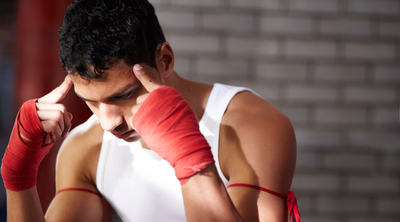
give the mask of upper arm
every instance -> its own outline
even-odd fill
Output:
[[[221,126],[221,138],[220,157],[221,167],[224,173],[228,178],[230,184],[239,183],[249,184],[259,186],[285,195],[290,190],[296,162],[296,142],[293,128],[288,118],[269,103],[261,98],[249,92],[243,92],[234,97],[223,119]],[[286,201],[281,198],[259,190],[242,187],[233,187],[228,189],[230,196],[236,207],[242,216],[250,221],[283,221],[286,217]]]
[[[96,178],[97,163],[101,146],[101,140],[103,132],[99,126],[95,125],[86,131],[73,131],[64,142],[58,154],[56,168],[56,191],[71,188],[80,188],[98,192],[95,182]],[[89,192],[81,191],[65,191],[57,194],[48,209],[46,216],[46,221],[102,221],[102,198],[98,195]]]

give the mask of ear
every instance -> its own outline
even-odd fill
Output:
[[[159,71],[160,75],[164,77],[164,78],[169,76],[173,71],[174,65],[174,55],[171,47],[169,43],[168,42],[164,42],[158,46],[156,53],[156,57],[155,59],[158,71]]]

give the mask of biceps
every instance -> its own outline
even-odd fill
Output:
[[[51,222],[55,221],[60,222],[82,222],[91,221],[95,222],[97,221],[101,222],[103,213],[102,202],[101,198],[97,195],[90,193],[79,191],[65,191],[67,192],[62,192],[56,195],[48,209],[45,217],[47,222]]]

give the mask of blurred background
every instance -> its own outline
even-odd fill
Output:
[[[174,50],[176,58],[176,71],[185,78],[208,83],[216,82],[250,87],[277,107],[291,119],[295,129],[298,145],[297,167],[292,187],[297,196],[303,220],[313,222],[400,222],[400,136],[399,113],[400,89],[400,0],[150,0],[153,4],[167,38]],[[15,116],[21,104],[28,99],[42,96],[58,85],[64,77],[58,57],[58,27],[62,22],[62,16],[71,0],[21,0],[17,3],[10,0],[0,0],[0,152],[4,153]],[[54,161],[57,150],[55,146],[40,168],[38,185],[45,209],[54,194]],[[71,92],[64,102],[74,115],[74,125],[83,122],[90,114],[83,104]],[[0,193],[1,218],[5,218],[5,192],[2,186]]]

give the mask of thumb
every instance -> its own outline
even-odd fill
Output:
[[[157,82],[151,77],[149,75],[146,71],[142,65],[137,64],[133,66],[133,71],[136,77],[141,83],[148,92],[151,92],[162,86],[161,84]]]

